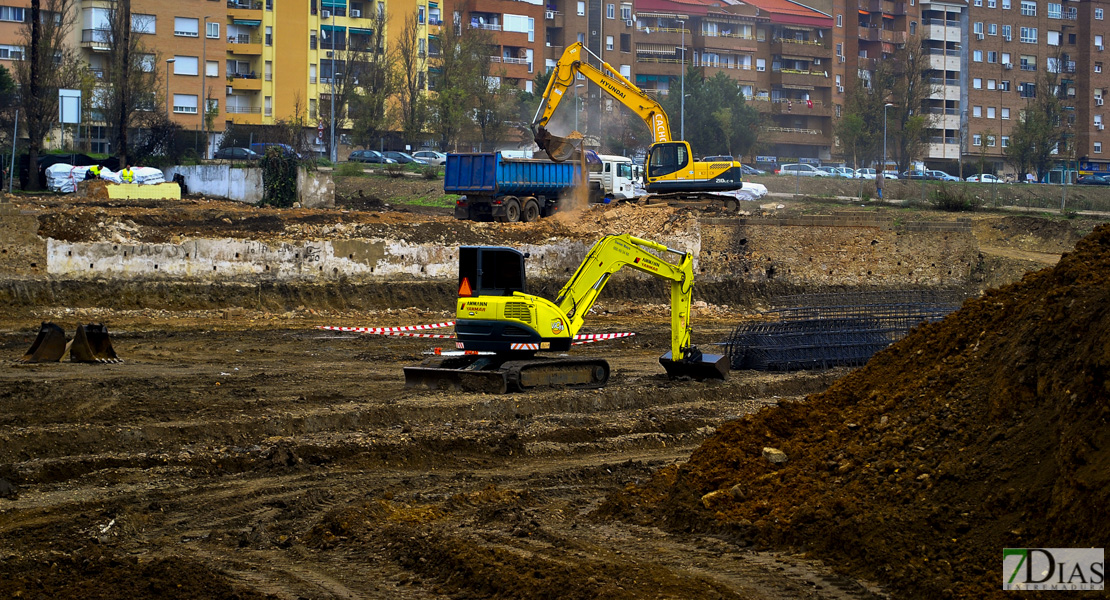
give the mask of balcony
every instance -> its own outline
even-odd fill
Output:
[[[832,116],[832,105],[819,100],[810,101],[793,99],[781,99],[771,100],[767,103],[772,114],[778,114],[796,116],[803,116],[826,117]],[[765,108],[761,105],[756,108]]]
[[[882,42],[898,44],[905,43],[906,36],[905,32],[885,29],[877,27],[859,27],[859,39],[865,41]]]
[[[924,19],[924,29],[923,34],[925,39],[938,40],[959,40],[961,37],[961,31],[959,27],[959,21],[938,19]]]
[[[227,2],[227,18],[234,20],[238,19],[243,20],[261,20],[263,17],[263,3],[259,1],[247,0],[239,1],[231,0]]]
[[[241,34],[227,36],[227,51],[232,54],[251,55],[261,56],[262,52],[262,37],[257,35]]]
[[[81,48],[103,51],[107,50],[111,48],[111,33],[109,29],[82,29]]]
[[[254,92],[261,91],[262,87],[262,80],[257,73],[237,73],[233,74],[228,74],[228,81],[231,88],[236,92],[243,91],[250,91]]]
[[[938,48],[931,48],[927,50],[928,64],[930,69],[941,71],[950,71],[957,72],[962,70],[961,66],[962,62],[959,54],[959,50],[946,50]]]
[[[944,143],[930,143],[926,145],[927,158],[934,159],[948,159],[959,160],[960,149],[957,138],[946,138]],[[946,140],[956,140],[950,143]],[[930,142],[937,138],[930,138]]]
[[[811,145],[828,145],[829,143],[824,137],[823,132],[817,129],[803,128],[793,128],[774,126],[765,127],[763,131],[767,134],[767,139],[762,141],[769,143]]]
[[[772,85],[794,86],[817,87],[831,87],[830,79],[825,71],[802,71],[790,69],[782,69],[772,72],[771,79]]]
[[[262,123],[261,107],[227,106],[225,112],[228,120],[236,124],[261,125]]]
[[[662,44],[678,46],[682,43],[684,37],[687,44],[692,43],[693,39],[690,30],[684,28],[664,27],[653,27],[649,26],[643,27],[637,24],[636,29],[636,33],[633,37],[638,41],[643,41],[654,44]]]
[[[803,41],[786,38],[772,40],[771,49],[772,54],[784,55],[793,57],[810,58],[826,58],[831,55],[830,48],[819,41]]]

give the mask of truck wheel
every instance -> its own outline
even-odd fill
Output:
[[[540,210],[537,201],[533,199],[527,199],[524,205],[523,212],[523,221],[529,223],[537,220],[540,215]]]
[[[511,198],[505,202],[504,209],[504,222],[515,223],[519,221],[521,216],[521,208],[519,200],[515,198]]]

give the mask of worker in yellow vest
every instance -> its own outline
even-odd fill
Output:
[[[86,172],[85,180],[94,180],[100,178],[101,166],[99,165],[92,165]]]
[[[134,179],[134,175],[131,169],[130,165],[125,165],[123,169],[120,172],[121,181],[124,183],[133,183]]]

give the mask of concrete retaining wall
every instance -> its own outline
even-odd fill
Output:
[[[205,165],[175,166],[165,169],[165,179],[172,182],[174,175],[179,173],[183,175],[190,194],[198,194],[254,204],[260,203],[263,197],[262,174],[260,168],[232,168],[227,164],[211,164]]]

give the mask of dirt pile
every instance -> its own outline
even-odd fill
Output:
[[[1110,226],[1100,226],[1054,267],[1027,275],[1022,281],[966,302],[961,310],[942,322],[922,327],[825,391],[802,402],[789,402],[725,425],[684,463],[659,471],[651,481],[610,498],[598,513],[678,529],[728,532],[759,545],[800,547],[855,575],[882,582],[900,598],[1000,598],[1001,549],[1008,547],[1103,547],[1110,534],[1106,516],[1110,497],[1110,387],[1106,379],[1110,354]],[[766,447],[784,451],[787,462],[775,464]]]

